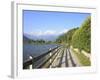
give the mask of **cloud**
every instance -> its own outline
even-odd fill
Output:
[[[44,32],[43,35],[52,35],[56,34],[56,31],[52,30],[48,30]]]
[[[52,30],[43,31],[40,30],[32,32],[29,34],[38,36],[45,35],[52,35],[56,34],[56,31]]]
[[[61,34],[68,32],[68,29],[65,29],[60,32],[58,33]]]
[[[53,30],[49,30],[43,31],[39,30],[29,33],[31,35],[39,36],[52,35],[59,35],[67,32],[69,30],[67,29],[63,29],[65,30],[57,31]]]

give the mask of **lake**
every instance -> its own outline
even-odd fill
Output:
[[[29,57],[31,55],[35,57],[39,56],[39,55],[43,54],[49,50],[51,48],[55,48],[55,47],[59,45],[57,44],[44,44],[40,45],[28,44],[24,44],[23,47],[23,61],[27,60]]]

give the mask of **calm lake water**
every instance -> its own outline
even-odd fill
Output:
[[[45,53],[46,52],[51,48],[55,48],[55,47],[59,45],[57,44],[50,44],[40,45],[28,44],[24,44],[23,49],[23,61],[27,60],[29,57],[31,55],[35,57]]]

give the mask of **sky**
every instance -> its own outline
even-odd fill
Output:
[[[67,12],[58,12],[42,11],[27,10],[23,10],[23,30],[25,34],[40,36],[41,35],[58,35],[68,31],[68,30],[76,27],[80,27],[83,22],[86,18],[86,17],[90,15],[89,13],[83,13]]]

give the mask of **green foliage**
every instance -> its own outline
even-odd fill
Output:
[[[69,30],[66,34],[66,41],[69,47],[71,44],[72,37],[74,33],[78,28],[76,28]]]
[[[31,43],[36,44],[42,44],[46,42],[43,40],[29,40],[30,45]]]
[[[75,48],[78,48],[81,52],[81,50],[85,50],[85,51],[90,53],[91,49],[91,17],[89,17],[91,16],[87,17],[85,21],[83,23],[80,28],[75,28],[70,30],[66,33],[63,34],[58,37],[56,41],[57,43],[66,44],[69,46],[71,45]]]
[[[79,60],[80,63],[84,66],[90,66],[91,64],[91,62],[89,58],[88,58],[83,54],[79,52],[77,52],[73,50],[72,50],[75,54]]]
[[[72,43],[73,47],[77,48],[81,50],[83,49],[84,50],[88,52],[92,51],[91,50],[91,17],[90,16],[88,17],[87,18],[78,30],[73,34],[72,39]]]
[[[60,35],[56,41],[56,42],[61,43],[65,43],[69,46],[70,46],[72,38],[72,36],[74,33],[78,28],[75,28],[68,31],[68,32],[61,35]]]

